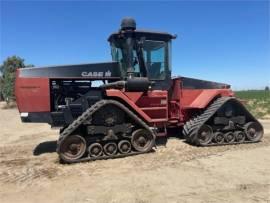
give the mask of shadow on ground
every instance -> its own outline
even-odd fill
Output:
[[[48,153],[52,153],[56,152],[57,141],[45,141],[47,142],[43,142],[37,145],[33,151],[33,155],[36,156],[38,156],[42,154]]]
[[[38,156],[42,154],[48,153],[52,153],[56,152],[57,142],[58,141],[46,141],[38,144],[33,151],[33,155],[36,156]],[[173,130],[169,130],[168,132],[168,136],[166,137],[167,136],[162,137],[158,137],[156,140],[156,145],[159,146],[166,146],[168,139],[183,139],[183,137],[179,131]]]

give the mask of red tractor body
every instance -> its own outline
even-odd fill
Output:
[[[146,92],[128,92],[124,89],[107,89],[104,93],[107,98],[116,99],[126,104],[130,108],[134,110],[139,115],[151,126],[176,127],[183,126],[192,116],[193,118],[195,112],[205,108],[216,98],[224,96],[230,97],[233,96],[233,91],[224,84],[222,89],[197,89],[185,88],[181,77],[172,79],[172,85],[169,90],[149,90]],[[22,113],[46,113],[48,114],[54,110],[51,107],[50,81],[56,78],[36,77],[29,77],[25,78],[20,76],[20,70],[18,70],[16,84],[16,93],[18,109]],[[68,80],[69,78],[57,78],[63,80]],[[91,80],[100,79],[98,78],[87,78]],[[212,82],[204,81],[212,84]]]
[[[120,32],[112,33],[108,40],[111,46],[113,62],[104,63],[72,65],[19,69],[17,72],[15,88],[18,107],[23,122],[39,122],[48,123],[53,127],[60,127],[60,134],[57,149],[61,160],[70,163],[91,160],[113,158],[143,153],[151,151],[158,136],[166,136],[169,128],[181,129],[187,141],[191,144],[202,146],[247,143],[259,141],[263,134],[262,126],[245,108],[234,96],[230,86],[225,84],[183,77],[171,78],[171,42],[176,36],[162,32],[152,32],[141,30],[136,30],[136,22],[132,19],[123,19]]]

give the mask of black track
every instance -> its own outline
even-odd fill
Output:
[[[100,157],[83,157],[77,160],[68,160],[63,157],[60,149],[61,145],[65,139],[69,136],[71,136],[74,131],[86,122],[88,122],[92,119],[92,115],[98,110],[104,106],[110,104],[114,105],[121,109],[122,110],[136,123],[143,128],[149,131],[153,136],[153,137],[155,141],[156,136],[155,132],[141,119],[131,111],[125,106],[119,102],[114,100],[100,100],[93,105],[89,108],[80,116],[75,120],[66,128],[60,133],[60,136],[57,143],[57,151],[61,160],[66,163],[76,163],[84,161],[98,160],[103,159],[117,158],[134,155],[145,153],[151,151],[153,146],[151,148],[144,152],[132,151],[130,153],[124,154],[118,154],[109,156],[105,155],[104,155]]]
[[[237,104],[243,108],[243,112],[245,112],[245,115],[249,117],[251,121],[260,123],[246,110],[246,109],[236,98],[230,97],[221,97],[217,99],[210,105],[208,107],[202,114],[197,116],[198,117],[193,118],[184,125],[183,129],[183,133],[186,138],[187,142],[193,145],[202,146],[211,146],[226,145],[235,144],[250,143],[259,142],[257,141],[249,141],[246,137],[244,141],[238,142],[236,141],[228,143],[225,142],[221,143],[215,143],[213,139],[215,138],[213,136],[212,140],[207,144],[201,144],[198,139],[198,132],[201,126],[205,124],[212,125],[212,126],[215,124],[209,124],[207,123],[217,111],[224,105],[228,102],[233,102]]]

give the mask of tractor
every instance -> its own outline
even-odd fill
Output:
[[[146,153],[152,151],[158,137],[168,137],[168,130],[175,129],[182,134],[188,144],[204,147],[221,145],[254,143],[260,141],[263,135],[263,127],[256,119],[234,95],[228,84],[195,79],[187,77],[172,77],[171,48],[172,42],[177,36],[164,32],[157,32],[137,29],[135,20],[131,18],[124,18],[121,23],[121,28],[109,36],[108,40],[111,50],[112,62],[66,65],[18,69],[16,75],[15,89],[16,99],[22,122],[47,123],[52,126],[60,129],[60,134],[57,144],[57,152],[61,161],[65,163],[74,163],[102,159],[117,158]]]

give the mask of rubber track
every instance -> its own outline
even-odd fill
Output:
[[[80,159],[72,161],[67,160],[66,161],[64,157],[62,157],[60,151],[60,147],[64,140],[69,136],[81,125],[86,121],[91,118],[94,113],[104,106],[109,104],[113,104],[121,109],[131,117],[136,123],[140,125],[147,130],[153,135],[155,141],[156,136],[155,132],[141,119],[120,102],[113,100],[100,100],[93,105],[89,108],[80,116],[75,120],[66,128],[61,132],[59,138],[57,142],[57,152],[59,155],[60,159],[66,163],[78,163],[78,162],[95,160],[104,159],[116,158],[146,153],[152,150],[152,148],[151,147],[149,151],[143,152],[131,152],[127,154],[121,154],[109,156],[103,156],[95,158],[89,157],[84,157]]]
[[[245,113],[249,115],[253,120],[258,122],[259,123],[246,109],[236,98],[232,97],[220,97],[213,102],[202,114],[195,117],[188,121],[183,127],[183,133],[186,138],[187,142],[193,145],[202,146],[209,146],[226,145],[235,144],[250,143],[254,143],[254,141],[248,141],[246,140],[240,143],[239,142],[225,143],[219,144],[212,142],[208,144],[204,145],[200,144],[197,139],[197,135],[198,131],[202,125],[206,123],[222,106],[229,101],[233,101],[237,103],[242,106],[242,107],[245,111]]]

